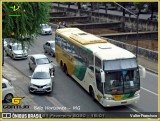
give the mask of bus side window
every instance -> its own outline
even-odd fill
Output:
[[[56,39],[57,45],[59,45],[61,48],[61,41],[62,41],[60,36],[58,35],[56,35]]]

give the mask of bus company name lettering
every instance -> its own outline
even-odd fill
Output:
[[[73,58],[67,54],[65,53],[62,55],[72,62],[73,60]]]

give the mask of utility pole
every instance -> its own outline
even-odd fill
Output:
[[[139,39],[138,34],[138,28],[139,20],[139,16],[132,12],[127,9],[116,2],[114,2],[115,4],[122,8],[122,9],[127,11],[127,13],[128,11],[130,15],[131,14],[136,17],[136,22],[137,20],[136,25],[136,30],[137,34],[136,39],[136,57],[138,62],[138,37]]]

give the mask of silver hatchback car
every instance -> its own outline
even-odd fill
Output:
[[[52,74],[51,76],[50,69],[47,67],[42,66],[44,65],[38,65],[35,69],[31,77],[31,80],[29,88],[29,92],[52,92],[52,88],[53,90],[52,85],[53,85],[52,82],[54,76]]]
[[[40,24],[41,28],[41,34],[43,35],[50,34],[51,35],[52,34],[52,30],[51,26],[50,26],[47,24]]]
[[[48,68],[52,71],[51,72],[53,76],[55,71],[54,63],[53,65],[52,61],[49,60],[48,57],[43,54],[33,54],[35,55],[31,55],[29,59],[29,63],[28,63],[30,71],[31,69],[33,72],[38,65],[43,65],[45,67],[50,67]]]
[[[52,56],[55,57],[55,41],[54,41],[50,40],[52,41],[47,41],[43,46],[43,47],[45,54],[46,52]]]

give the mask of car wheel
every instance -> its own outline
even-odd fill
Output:
[[[52,52],[50,53],[53,58],[54,56],[54,54]]]
[[[32,69],[29,63],[29,69],[32,70]]]
[[[15,59],[13,53],[12,56],[13,61]]]
[[[48,53],[47,52],[44,48],[44,53]]]
[[[5,102],[9,103],[12,102],[13,95],[9,93],[9,94],[6,95],[4,99],[5,101]]]
[[[28,90],[30,94],[32,94],[34,93],[30,91],[30,87],[28,87]]]
[[[6,56],[8,56],[8,54],[5,50]]]

